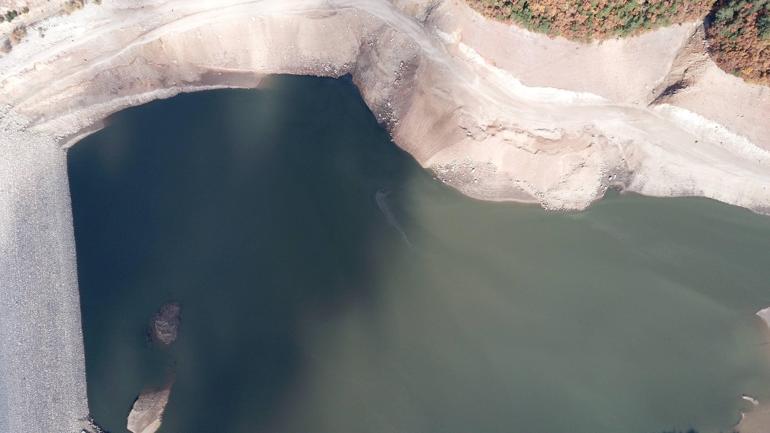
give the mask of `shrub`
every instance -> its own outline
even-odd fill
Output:
[[[485,15],[524,26],[530,30],[542,32],[553,36],[560,35],[568,38],[580,40],[603,39],[615,37],[633,35],[645,30],[677,23],[701,19],[709,13],[715,0],[467,0],[470,5]]]
[[[14,29],[9,37],[9,39],[12,45],[16,45],[17,44],[27,35],[27,30],[26,26],[19,26]]]
[[[712,56],[719,66],[726,71],[748,80],[770,85],[770,0],[720,0],[708,21],[707,35],[709,43],[709,50]]]
[[[19,12],[15,10],[10,10],[6,12],[4,16],[5,20],[9,22],[13,21],[18,15],[19,17]]]
[[[760,38],[765,39],[770,39],[770,14],[766,14],[759,17],[757,23],[757,27]]]
[[[71,13],[79,9],[82,9],[85,5],[85,0],[69,0],[64,4],[63,8],[66,14],[67,13]]]

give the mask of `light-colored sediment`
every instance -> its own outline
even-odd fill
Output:
[[[756,398],[746,394],[742,394],[744,395],[741,395],[741,399],[748,402],[753,406],[757,406],[759,405],[759,401]]]
[[[748,413],[742,414],[741,420],[735,428],[736,432],[741,433],[766,433],[770,432],[770,405],[766,404],[760,404],[749,411]]]
[[[583,45],[539,35],[486,20],[456,0],[107,0],[67,15],[57,15],[56,2],[31,2],[27,35],[0,59],[0,356],[0,430],[19,433],[73,431],[87,411],[70,208],[64,148],[98,127],[106,116],[124,108],[187,91],[221,87],[256,87],[266,74],[283,73],[338,77],[350,73],[369,107],[399,145],[446,182],[468,195],[484,199],[531,201],[552,209],[584,209],[612,186],[655,196],[702,195],[767,213],[770,204],[770,89],[746,84],[718,70],[705,55],[697,24],[664,29],[626,40]],[[4,38],[11,27],[0,25]]]
[[[170,383],[160,389],[149,389],[144,391],[137,397],[127,418],[127,430],[133,433],[154,433],[161,427],[163,415],[170,396],[171,388],[172,384]]]
[[[742,398],[751,403],[752,406],[750,410],[741,413],[740,423],[734,428],[739,433],[770,433],[770,402],[764,401],[760,401],[751,396],[743,395]],[[768,338],[770,338],[770,306],[757,312],[756,314],[768,328]]]
[[[765,324],[770,328],[770,307],[757,311],[756,315],[761,319],[762,319]]]

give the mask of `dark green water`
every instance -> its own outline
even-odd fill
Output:
[[[667,429],[694,427],[705,433],[729,429],[743,407],[741,392],[770,399],[770,336],[753,312],[770,304],[770,218],[702,199],[654,199],[631,196],[613,196],[582,213],[556,215],[531,206],[477,202],[440,185],[389,141],[348,81],[279,77],[260,91],[220,91],[186,95],[121,112],[102,130],[72,148],[69,159],[85,337],[89,399],[94,417],[114,433],[125,431],[125,420],[134,397],[145,385],[160,384],[172,370],[177,378],[161,433],[652,433]],[[158,307],[171,299],[183,303],[181,338],[170,351],[155,349],[146,342],[145,326]]]

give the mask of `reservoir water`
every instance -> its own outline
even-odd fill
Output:
[[[348,80],[276,76],[260,90],[223,90],[184,95],[117,113],[104,128],[70,149],[69,163],[85,341],[90,406],[95,419],[113,433],[123,432],[133,399],[145,386],[160,385],[173,374],[175,381],[161,433],[650,433],[693,427],[703,433],[728,431],[747,407],[741,393],[770,400],[770,333],[753,313],[770,304],[770,218],[704,199],[657,199],[615,194],[581,213],[548,213],[534,206],[474,201],[439,183],[389,140]],[[147,342],[146,325],[161,303],[178,300],[183,308],[179,341],[163,351]]]

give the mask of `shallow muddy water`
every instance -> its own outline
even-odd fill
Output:
[[[70,149],[69,161],[84,327],[90,407],[95,418],[113,433],[125,431],[126,416],[136,394],[145,386],[161,384],[172,373],[176,379],[161,433],[649,433],[693,427],[703,432],[728,431],[746,405],[742,393],[770,400],[770,335],[754,313],[770,303],[770,218],[704,199],[661,199],[613,195],[583,213],[548,213],[534,206],[474,201],[440,184],[389,141],[348,80],[276,77],[261,91],[223,90],[181,96],[121,112],[109,120],[108,126]],[[150,346],[146,334],[147,322],[162,303],[174,300],[183,305],[180,339],[167,351]]]

